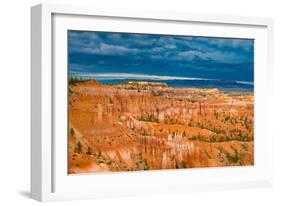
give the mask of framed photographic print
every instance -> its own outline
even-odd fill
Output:
[[[179,13],[154,13],[143,11],[132,11],[46,4],[32,7],[32,29],[31,33],[32,45],[32,117],[31,192],[33,198],[42,201],[103,197],[126,195],[199,191],[253,187],[264,187],[272,185],[272,147],[273,135],[270,131],[267,113],[271,103],[270,98],[272,71],[272,20],[267,18],[202,15]]]

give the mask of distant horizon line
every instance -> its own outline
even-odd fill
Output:
[[[160,81],[171,80],[190,80],[209,81],[207,80],[214,81],[232,81],[241,84],[247,84],[252,85],[255,83],[251,81],[227,80],[217,79],[200,78],[196,77],[173,76],[161,75],[139,74],[141,73],[84,73],[78,72],[73,74],[70,73],[69,77],[88,77],[95,78],[98,80],[103,80],[120,79],[118,80],[126,79],[145,80],[156,80]]]

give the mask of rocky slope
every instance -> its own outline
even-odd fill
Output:
[[[253,96],[244,94],[225,94],[216,89],[180,89],[170,88],[166,85],[146,82],[131,82],[115,85],[103,85],[95,80],[75,83],[69,85],[69,173],[125,171],[163,169],[229,166],[250,165],[254,164],[253,127],[254,123],[253,114]]]

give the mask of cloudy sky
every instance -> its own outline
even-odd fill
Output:
[[[136,74],[140,76],[151,75],[157,77],[162,76],[167,77],[217,79],[245,81],[253,81],[253,59],[254,41],[245,39],[216,38],[181,36],[152,35],[99,32],[90,32],[68,31],[68,47],[69,75],[92,75],[106,76],[131,75]]]

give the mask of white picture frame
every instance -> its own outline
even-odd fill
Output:
[[[37,200],[42,201],[62,200],[146,194],[219,190],[258,187],[269,187],[273,185],[273,142],[274,136],[270,131],[267,109],[271,106],[271,97],[268,91],[272,91],[273,65],[273,19],[266,18],[178,13],[166,13],[127,10],[51,4],[41,4],[31,8],[31,77],[32,81],[31,88],[32,97],[31,102],[32,113],[31,118],[31,197]],[[156,171],[112,174],[94,174],[74,176],[67,174],[66,167],[66,133],[65,124],[67,108],[63,102],[67,94],[66,89],[67,64],[65,31],[72,28],[84,30],[126,31],[173,34],[186,34],[212,36],[250,37],[255,39],[258,45],[255,49],[255,136],[255,166],[249,167],[238,167]],[[158,30],[153,29],[154,24],[159,25]],[[187,29],[186,25],[193,27],[192,31]],[[171,32],[168,28],[174,28]],[[260,137],[264,137],[263,142]]]

